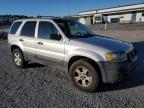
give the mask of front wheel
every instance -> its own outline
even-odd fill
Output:
[[[81,90],[87,92],[94,92],[98,86],[99,80],[98,75],[96,69],[87,61],[89,60],[82,59],[80,60],[79,60],[73,63],[70,68],[69,72],[69,76],[71,80],[74,84],[77,87]]]

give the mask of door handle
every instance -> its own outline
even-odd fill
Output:
[[[23,42],[24,40],[23,39],[19,39],[19,41]]]
[[[42,45],[44,44],[41,42],[37,42],[37,44]]]

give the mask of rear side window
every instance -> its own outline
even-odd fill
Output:
[[[10,34],[16,34],[16,33],[22,22],[15,22],[12,26],[10,32]]]
[[[29,21],[25,23],[21,31],[21,35],[24,36],[30,37],[34,37],[36,24],[36,21]]]

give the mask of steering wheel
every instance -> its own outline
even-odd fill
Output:
[[[83,34],[81,32],[77,32],[76,35],[81,36]]]

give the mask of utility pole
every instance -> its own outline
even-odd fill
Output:
[[[108,19],[106,15],[104,18],[105,24],[105,32],[107,29]]]
[[[105,21],[105,32],[107,29],[107,21]]]

